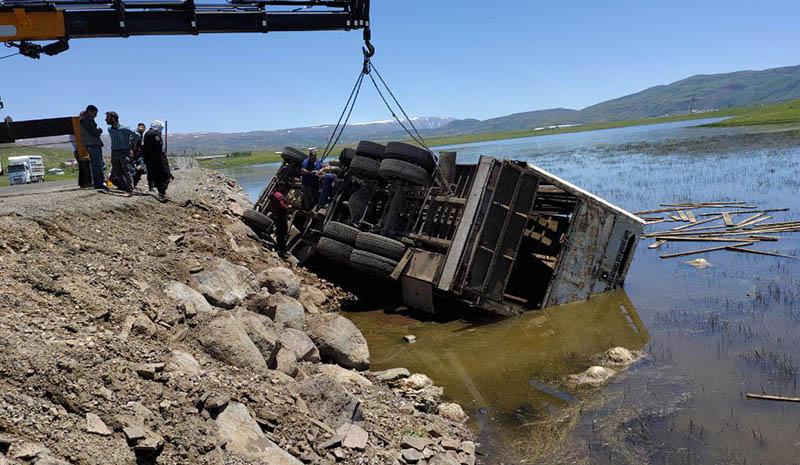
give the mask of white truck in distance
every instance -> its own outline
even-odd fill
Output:
[[[42,157],[41,155],[31,155],[27,156],[8,157],[8,172],[10,185],[31,183],[34,182],[43,182],[45,172]]]

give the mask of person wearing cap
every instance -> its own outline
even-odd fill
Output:
[[[311,210],[318,203],[320,192],[320,181],[319,177],[324,171],[322,164],[318,159],[315,148],[310,148],[308,157],[301,163],[301,180],[303,192],[303,210]]]
[[[130,148],[132,143],[137,143],[139,139],[139,134],[126,127],[120,126],[119,121],[119,115],[113,111],[106,112],[106,123],[109,124],[109,136],[111,140],[111,149],[112,177],[115,178],[115,184],[129,196],[133,190],[133,181],[129,166]]]
[[[288,184],[282,180],[276,183],[276,189],[268,196],[268,211],[272,214],[272,218],[275,225],[276,247],[276,251],[280,254],[285,253],[287,240],[288,226],[288,217],[291,207],[286,201],[286,196],[288,192]]]

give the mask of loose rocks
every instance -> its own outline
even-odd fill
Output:
[[[272,319],[277,326],[283,326],[303,330],[305,326],[305,316],[303,306],[295,299],[286,295],[278,294],[270,296],[265,311],[265,315]]]
[[[215,318],[204,330],[199,337],[199,341],[208,354],[221,361],[240,368],[251,369],[258,373],[265,373],[267,369],[267,364],[259,350],[250,338],[243,324],[231,314]]]
[[[258,282],[261,287],[266,287],[271,293],[282,293],[292,297],[298,297],[300,293],[300,281],[294,273],[290,269],[283,267],[272,267],[258,274]]]
[[[225,441],[227,451],[253,458],[259,459],[266,463],[278,465],[300,465],[299,461],[289,454],[281,449],[274,443],[266,438],[256,422],[250,415],[245,405],[237,402],[232,402],[216,417],[216,423],[220,439]]]
[[[292,328],[284,328],[280,334],[280,341],[282,346],[291,348],[297,356],[298,361],[308,361],[314,363],[320,363],[320,355],[319,351],[310,338],[302,331]]]
[[[317,346],[323,359],[334,361],[343,367],[364,370],[368,369],[370,362],[368,345],[363,335],[351,321],[339,315],[333,314],[316,315],[308,321],[308,334]]]
[[[186,316],[190,318],[199,314],[211,314],[213,309],[202,295],[198,292],[185,284],[178,281],[171,281],[164,287],[164,293],[169,297],[177,302],[177,305],[182,306]]]
[[[438,405],[438,414],[442,417],[449,420],[461,423],[466,421],[468,417],[465,413],[460,405],[456,403],[443,403]]]
[[[224,259],[211,258],[203,270],[193,275],[194,287],[213,305],[224,308],[231,309],[248,296],[258,289],[258,283],[252,272],[244,266],[236,265]]]

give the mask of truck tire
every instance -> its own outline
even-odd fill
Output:
[[[361,141],[357,146],[356,151],[356,155],[369,158],[376,160],[379,160],[383,159],[384,152],[385,150],[385,146],[374,142],[368,141]]]
[[[330,221],[324,225],[323,232],[325,236],[350,245],[355,245],[356,238],[360,232],[357,228],[338,222]]]
[[[270,230],[274,224],[271,218],[253,209],[249,209],[244,211],[242,218],[245,223],[258,233],[264,233]]]
[[[354,249],[350,257],[349,262],[352,267],[366,274],[380,276],[384,277],[390,275],[394,270],[398,263],[397,261],[366,251]]]
[[[414,164],[400,160],[387,158],[382,161],[379,169],[379,173],[382,178],[390,180],[395,179],[404,180],[417,185],[429,185],[431,182],[430,174],[423,168]]]
[[[281,156],[284,161],[291,164],[301,164],[308,156],[302,152],[292,147],[286,146],[281,153]]]
[[[339,157],[339,159],[344,166],[345,166],[349,165],[352,160],[356,154],[356,153],[355,149],[350,148],[347,148],[343,149]]]
[[[372,233],[360,232],[357,236],[355,243],[356,248],[396,260],[399,260],[405,253],[406,247],[403,243],[387,237]]]
[[[350,171],[358,176],[368,178],[378,178],[381,164],[381,161],[358,155],[354,157],[350,163]]]
[[[349,259],[352,252],[354,250],[352,246],[327,237],[321,237],[318,242],[317,246],[317,250],[321,255],[338,262],[345,263],[349,263]]]
[[[421,166],[429,173],[433,172],[436,167],[436,162],[433,154],[429,151],[409,144],[398,142],[391,142],[387,144],[384,154],[384,159],[395,159],[400,160]]]

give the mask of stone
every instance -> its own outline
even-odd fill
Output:
[[[265,316],[245,310],[241,309],[236,312],[236,316],[242,323],[248,335],[260,352],[268,366],[274,366],[277,353],[281,345],[278,334],[276,332],[272,320]]]
[[[433,385],[433,381],[427,376],[423,374],[419,373],[415,373],[404,379],[403,379],[401,383],[404,388],[412,390],[421,390],[425,388]]]
[[[416,342],[416,336],[414,335],[406,335],[404,336],[403,337],[403,342],[411,344]]]
[[[227,451],[274,465],[299,465],[301,462],[280,448],[266,437],[256,422],[250,415],[246,406],[237,402],[231,402],[215,419],[219,439],[225,442],[225,447]]]
[[[48,454],[43,454],[38,456],[35,462],[35,465],[71,465],[71,463],[57,458],[52,456]],[[0,461],[0,464],[2,464],[2,461]]]
[[[202,372],[200,365],[196,359],[190,354],[186,352],[176,350],[172,350],[165,368],[166,372],[180,375],[199,376]]]
[[[602,364],[607,365],[618,365],[622,366],[631,364],[639,358],[639,354],[622,347],[613,347],[602,354],[600,358]]]
[[[127,441],[132,442],[136,442],[145,438],[146,434],[144,428],[138,425],[128,425],[121,430],[125,436]]]
[[[234,216],[241,217],[244,213],[244,209],[242,206],[235,202],[229,202],[228,207],[230,211]]]
[[[439,453],[435,455],[429,460],[428,465],[461,465],[461,461],[456,453],[451,451],[444,453]]]
[[[182,306],[184,314],[187,318],[191,318],[197,315],[207,315],[213,313],[213,309],[206,299],[198,292],[184,283],[177,281],[169,281],[164,288],[164,293],[170,298],[176,301],[178,306]]]
[[[294,378],[298,373],[297,356],[291,348],[287,347],[281,347],[276,354],[276,370]]]
[[[295,353],[299,361],[308,361],[314,363],[320,363],[320,357],[319,351],[312,341],[304,332],[294,328],[285,328],[280,333],[280,341],[282,346],[291,348]]]
[[[203,270],[192,275],[193,287],[204,296],[209,303],[215,306],[228,309],[232,309],[244,299],[258,290],[258,283],[254,274],[244,266],[236,265],[226,260],[218,258],[211,258]]]
[[[408,463],[416,463],[424,459],[424,454],[416,449],[403,449],[401,452],[403,460],[404,460]]]
[[[136,366],[135,370],[138,375],[143,378],[151,380],[155,379],[157,373],[163,370],[166,364],[163,363],[149,363],[145,364],[141,364]]]
[[[90,433],[97,434],[103,436],[110,436],[112,432],[99,416],[93,413],[87,413],[85,417],[86,421],[86,430]]]
[[[322,364],[317,367],[318,371],[340,383],[353,383],[363,387],[372,386],[372,382],[368,379],[358,373],[336,365],[330,364]]]
[[[307,285],[303,285],[300,289],[298,300],[307,312],[312,314],[319,313],[327,300],[327,297],[325,293],[315,287]]]
[[[157,327],[145,314],[139,314],[135,319],[131,328],[131,333],[141,335],[148,337],[152,337],[157,332]]]
[[[471,455],[460,451],[458,455],[461,465],[475,465],[476,463],[476,459],[474,455]]]
[[[337,314],[321,314],[312,316],[308,322],[308,334],[317,346],[323,360],[332,361],[346,368],[354,368],[360,371],[368,369],[370,364],[370,357],[367,342],[360,330],[349,320]]]
[[[346,423],[337,429],[337,435],[342,436],[343,437],[342,446],[349,449],[364,450],[368,440],[368,433],[358,425],[350,423]]]
[[[409,370],[405,368],[395,368],[373,373],[378,381],[384,382],[391,383],[410,376]]]
[[[474,455],[476,451],[476,446],[474,442],[472,441],[462,441],[460,446],[460,450],[467,454],[472,455]]]
[[[291,297],[299,297],[301,283],[293,271],[284,267],[271,267],[258,274],[258,283],[261,287],[265,287],[272,293],[281,293]]]
[[[327,449],[341,445],[342,439],[343,439],[340,435],[336,434],[334,436],[318,445],[318,449],[322,450]]]
[[[567,376],[569,382],[577,386],[599,386],[604,384],[616,374],[614,370],[600,366],[593,366],[581,373]]]
[[[126,407],[132,411],[136,420],[139,424],[143,424],[144,421],[153,419],[155,416],[152,411],[140,403],[135,401],[131,401],[126,404]]]
[[[426,431],[429,436],[433,438],[439,438],[443,436],[441,429],[438,425],[432,424],[427,426]]]
[[[322,374],[316,374],[296,383],[296,392],[305,403],[310,411],[314,412],[314,417],[333,427],[337,428],[344,424],[362,421],[364,417],[360,400],[353,395],[341,384]]]
[[[295,299],[289,296],[279,294],[269,296],[267,306],[265,309],[265,315],[273,320],[276,325],[280,327],[288,327],[303,330],[305,326],[305,314],[302,305]]]
[[[401,447],[408,448],[412,448],[421,451],[425,449],[428,445],[430,441],[424,438],[415,436],[408,435],[404,435],[401,440]]]
[[[457,440],[450,438],[443,438],[440,443],[441,447],[447,450],[451,450],[458,451],[461,446],[461,442]]]
[[[344,460],[347,456],[343,449],[339,448],[337,448],[332,451],[333,455],[336,460],[336,461],[340,461]]]
[[[198,339],[204,350],[215,359],[243,369],[248,369],[259,374],[267,373],[267,364],[259,350],[250,338],[242,323],[232,315],[225,315],[216,318],[207,325],[201,333]]]
[[[46,454],[50,452],[49,449],[42,444],[31,442],[16,442],[11,444],[7,455],[12,458],[26,461],[30,461],[36,458],[40,455]]]
[[[204,407],[206,410],[213,411],[218,410],[228,405],[232,397],[228,394],[223,392],[213,392],[209,394],[204,403]]]
[[[267,315],[267,309],[269,305],[269,300],[271,295],[267,288],[263,288],[251,295],[242,303],[247,310],[258,314]]]
[[[468,418],[460,405],[456,403],[443,403],[438,405],[438,414],[443,418],[453,421],[461,423],[465,422]]]

